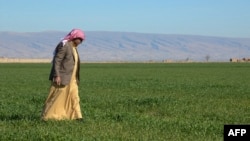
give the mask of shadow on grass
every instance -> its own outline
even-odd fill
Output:
[[[12,115],[0,115],[0,121],[20,121],[25,120],[34,121],[41,120],[41,117],[37,115],[24,115],[18,114],[14,114]]]

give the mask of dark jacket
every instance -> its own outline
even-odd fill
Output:
[[[73,53],[73,48],[68,41],[64,46],[62,42],[60,42],[57,46],[55,50],[55,54],[53,59],[53,63],[50,74],[49,79],[50,80],[52,81],[54,76],[60,76],[61,78],[61,84],[64,85],[68,85],[70,82],[74,68],[75,60]],[[79,79],[80,63],[79,54],[78,57],[78,61],[76,75],[76,79],[78,82],[79,84]],[[78,55],[78,52],[77,53]]]

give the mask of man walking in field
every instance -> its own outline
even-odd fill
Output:
[[[50,75],[49,80],[51,80],[51,85],[48,97],[47,97],[42,114],[42,119],[45,120],[53,119],[54,120],[62,120],[66,119],[70,120],[77,119],[77,120],[82,119],[82,116],[79,102],[80,102],[78,91],[79,77],[80,65],[80,61],[79,56],[77,50],[77,46],[82,43],[85,38],[83,31],[79,29],[73,29],[69,34],[65,36],[63,40],[58,44],[56,48]]]

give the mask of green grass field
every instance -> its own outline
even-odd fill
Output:
[[[112,140],[117,141],[121,140],[162,141],[181,141],[185,140],[189,141],[206,141],[223,140],[223,124],[250,124],[250,77],[249,73],[250,67],[250,63],[199,63],[177,64],[132,64],[81,64],[81,82],[79,87],[80,93],[82,111],[84,116],[85,122],[73,121],[51,121],[45,122],[40,120],[40,116],[43,105],[48,94],[50,82],[48,81],[48,77],[50,70],[50,64],[0,64],[0,141],[7,141],[14,140],[21,141],[31,140],[36,141],[93,141],[91,140],[101,141]]]

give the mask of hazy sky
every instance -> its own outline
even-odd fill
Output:
[[[207,35],[212,36],[237,37],[246,37],[250,38],[250,0],[0,0],[0,31],[33,32],[52,30],[67,31],[71,30],[73,28],[80,28],[86,31],[113,31],[150,33],[175,34]]]

